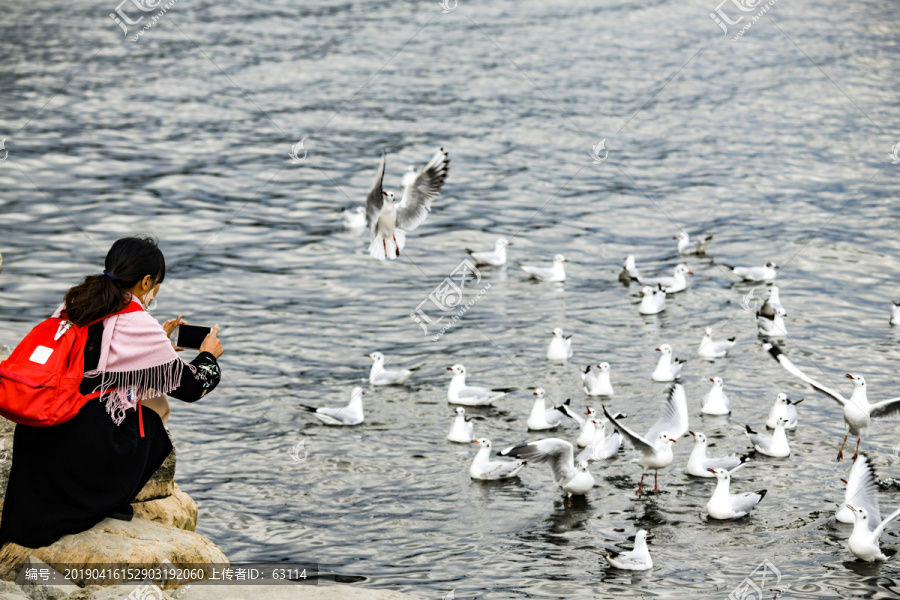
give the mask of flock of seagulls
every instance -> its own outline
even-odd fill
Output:
[[[446,438],[451,443],[479,445],[468,472],[472,479],[490,481],[514,478],[529,465],[548,465],[553,485],[569,497],[588,494],[597,483],[590,466],[616,458],[626,442],[634,451],[641,474],[636,493],[645,494],[644,479],[652,471],[654,475],[653,493],[660,492],[658,474],[676,461],[673,446],[688,433],[695,441],[684,471],[688,476],[716,481],[705,508],[708,519],[733,521],[746,517],[766,498],[767,490],[732,492],[732,477],[758,456],[785,458],[792,456],[787,432],[798,428],[798,401],[778,392],[762,430],[745,425],[747,452],[710,456],[708,439],[702,431],[689,430],[688,402],[681,379],[687,360],[677,359],[669,343],[658,346],[659,359],[649,378],[669,386],[657,422],[643,436],[627,425],[626,415],[610,412],[609,407],[576,409],[570,398],[559,404],[550,401],[540,387],[533,390],[534,402],[524,429],[541,432],[556,430],[572,422],[579,431],[574,442],[555,436],[516,444],[492,454],[492,441],[477,435],[465,407],[488,407],[515,392],[516,388],[467,385],[465,365],[457,364],[446,368],[453,373],[446,393],[449,404],[458,405]],[[885,560],[878,541],[886,526],[900,515],[900,509],[881,521],[874,472],[859,447],[873,419],[900,412],[900,397],[869,404],[863,376],[847,375],[856,387],[849,398],[815,381],[795,366],[776,343],[787,337],[786,313],[775,281],[779,266],[769,260],[761,266],[721,265],[741,281],[766,284],[770,293],[756,315],[756,329],[765,349],[785,370],[841,405],[848,431],[837,457],[840,461],[848,436],[856,436],[856,448],[845,500],[836,514],[836,521],[854,524],[847,548],[865,562]],[[447,176],[449,157],[442,148],[420,171],[410,166],[401,184],[404,193],[398,203],[393,193],[382,188],[385,164],[383,157],[365,207],[348,210],[341,216],[348,229],[366,224],[374,235],[368,252],[380,260],[397,258],[405,245],[405,233],[423,223]],[[692,273],[685,263],[677,263],[669,274],[646,276],[640,270],[634,255],[626,257],[619,279],[626,284],[636,281],[641,287],[638,314],[656,315],[666,310],[668,295],[687,291]],[[581,374],[584,395],[607,403],[614,395],[610,363],[585,366]],[[653,568],[645,530],[639,530],[632,551],[604,555],[611,566],[629,571]],[[338,409],[303,407],[323,422],[334,426],[362,423],[361,388],[354,388],[349,406]],[[371,385],[403,385],[422,365],[386,370],[384,355],[374,351],[369,379]],[[734,411],[721,377],[711,377],[711,386],[700,402],[701,415],[726,417]],[[566,281],[566,256],[557,253],[550,264],[517,265],[529,278],[556,284]],[[694,357],[707,361],[725,360],[737,339],[714,340],[712,328],[706,327]],[[465,249],[476,266],[501,267],[508,263],[507,249],[512,245],[506,238],[498,238],[491,250]],[[572,336],[556,327],[546,349],[547,361],[566,362],[573,358]],[[675,236],[679,256],[706,256],[713,236],[692,237],[683,232]],[[893,303],[890,324],[900,324],[900,303]]]

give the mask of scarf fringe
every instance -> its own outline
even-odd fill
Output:
[[[96,370],[85,373],[85,377],[101,377],[100,383],[94,388],[94,392],[99,391],[106,404],[106,410],[117,426],[124,421],[126,410],[136,407],[137,403],[161,394],[166,395],[179,386],[186,366],[196,375],[196,367],[183,361],[179,356],[170,362],[139,371],[119,372],[103,372]],[[130,399],[129,392],[134,392]]]

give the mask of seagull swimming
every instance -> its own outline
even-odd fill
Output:
[[[856,451],[853,458],[857,458],[861,439],[867,435],[872,418],[885,417],[900,411],[900,397],[893,398],[870,404],[867,397],[866,385],[864,377],[847,373],[846,377],[854,382],[854,390],[849,400],[839,393],[817,382],[800,371],[780,349],[775,344],[768,344],[763,346],[786,370],[810,385],[817,391],[831,397],[843,406],[843,415],[848,431],[837,457],[837,461],[843,459],[843,449],[849,434],[857,437]]]
[[[777,274],[775,270],[780,267],[769,260],[764,267],[736,267],[726,264],[724,266],[731,270],[733,274],[739,277],[745,281],[769,281],[774,280]]]
[[[365,207],[357,206],[356,208],[350,209],[346,209],[341,213],[342,225],[344,229],[353,230],[360,230],[366,228],[366,216]]]
[[[783,308],[780,299],[780,294],[778,286],[772,286],[769,291],[769,294],[759,312],[760,315],[769,319],[774,320],[777,308]]]
[[[502,266],[506,264],[507,260],[506,247],[513,245],[504,238],[500,238],[496,240],[494,249],[491,251],[478,251],[467,249],[466,250],[478,266],[484,265],[495,266]]]
[[[738,494],[730,494],[730,483],[731,475],[745,463],[729,471],[722,468],[708,469],[718,479],[717,484],[712,496],[706,505],[706,509],[709,516],[714,519],[720,520],[737,519],[745,516],[766,496],[767,490],[763,489],[756,492],[749,492]]]
[[[651,469],[655,471],[655,480],[654,492],[659,492],[658,483],[658,470],[670,466],[674,457],[671,445],[676,442],[666,431],[659,432],[652,442],[628,429],[618,422],[604,406],[604,413],[609,421],[615,428],[641,455],[637,462],[642,468],[642,474],[637,493],[644,494],[642,486],[647,470]]]
[[[569,406],[570,400],[567,399],[563,405],[553,407],[548,409],[546,406],[544,389],[536,388],[534,394],[536,398],[527,422],[528,431],[536,431],[552,429],[558,427],[568,414],[561,406]]]
[[[592,440],[585,447],[575,458],[575,463],[585,462],[589,463],[607,459],[615,455],[618,451],[622,444],[622,437],[617,430],[610,435],[606,436],[606,422],[602,420],[592,419],[594,434]],[[617,415],[618,418],[623,415]]]
[[[626,257],[622,271],[620,272],[619,279],[624,283],[629,283],[633,280],[637,280],[640,276],[639,272],[636,266],[635,258],[632,254]]]
[[[541,267],[524,265],[520,265],[520,268],[527,273],[530,277],[541,281],[552,282],[563,282],[566,278],[565,274],[564,263],[568,262],[563,254],[555,254],[551,267]]]
[[[766,423],[766,427],[770,429],[775,429],[778,419],[786,419],[785,430],[792,430],[796,428],[798,421],[798,416],[795,404],[799,404],[803,399],[793,401],[787,398],[786,394],[782,393],[778,393],[773,406],[769,413]]]
[[[771,457],[782,458],[786,457],[790,455],[790,450],[784,427],[787,421],[784,419],[779,419],[776,423],[775,431],[772,435],[758,433],[751,429],[749,425],[746,425],[746,433],[755,450],[760,453]]]
[[[659,285],[659,289],[655,290],[649,286],[645,286],[640,292],[642,298],[638,309],[640,314],[645,315],[654,315],[666,310],[666,292]]]
[[[446,437],[447,440],[458,443],[470,443],[475,439],[474,434],[474,426],[469,418],[465,416],[465,409],[461,407],[455,408],[456,416],[450,429]]]
[[[689,234],[682,232],[672,238],[678,240],[678,252],[682,255],[696,255],[705,256],[707,248],[713,237],[712,235],[708,235],[696,240],[691,240]]]
[[[419,370],[425,363],[421,363],[407,368],[392,369],[388,370],[384,368],[385,356],[380,352],[374,352],[364,355],[373,361],[369,376],[369,383],[374,386],[401,385],[407,382],[415,371]]]
[[[848,479],[844,480],[847,485],[844,501],[839,507],[836,513],[836,518],[838,522],[851,524],[855,523],[855,514],[847,505],[853,505],[858,508],[865,508],[870,518],[870,524],[877,523],[881,520],[877,494],[878,486],[872,465],[865,455],[860,455],[852,465]]]
[[[784,318],[786,314],[785,310],[779,306],[774,309],[774,318],[770,319],[762,316],[760,312],[757,313],[757,323],[759,335],[764,337],[775,338],[783,338],[787,336]]]
[[[653,562],[648,549],[646,541],[648,532],[643,529],[637,532],[633,550],[627,552],[617,553],[611,553],[603,556],[612,567],[624,570],[641,571],[652,569]]]
[[[490,456],[491,448],[491,441],[487,439],[478,439],[471,442],[480,446],[480,447],[474,458],[470,468],[470,478],[478,480],[494,480],[507,479],[516,476],[521,469],[525,466],[526,462],[521,460],[513,461],[507,461],[491,460]]]
[[[725,341],[712,341],[712,329],[708,327],[704,331],[704,335],[700,343],[698,353],[698,357],[708,360],[725,357],[727,353],[736,343],[736,338],[732,337]]]
[[[577,422],[580,428],[580,432],[576,442],[577,447],[582,448],[590,444],[594,437],[597,413],[592,407],[586,407],[585,418],[583,418],[567,404],[558,407],[568,416]]]
[[[614,391],[610,379],[610,364],[603,362],[596,366],[598,370],[596,373],[591,371],[591,366],[587,366],[582,374],[583,387],[585,395],[590,396],[603,396],[610,397],[614,395]]]
[[[679,264],[674,268],[673,276],[669,277],[663,276],[664,277],[649,278],[641,276],[637,277],[638,282],[644,285],[654,287],[660,286],[666,293],[670,294],[680,292],[686,289],[688,285],[686,276],[693,273],[683,264]]]
[[[564,332],[561,328],[554,328],[552,332],[553,337],[548,347],[546,355],[547,360],[556,361],[564,361],[572,357],[573,353],[571,345],[571,335],[565,337]]]
[[[362,388],[357,386],[352,389],[351,394],[351,400],[347,406],[338,408],[332,408],[328,407],[318,408],[309,405],[299,404],[303,409],[312,413],[314,417],[328,425],[345,426],[361,424],[364,420],[362,400],[363,391]]]
[[[512,456],[534,464],[549,463],[554,484],[564,490],[569,497],[576,495],[585,495],[594,485],[595,481],[588,468],[588,462],[574,463],[574,449],[571,443],[557,438],[546,438],[505,449],[500,452],[500,456]]]
[[[709,392],[702,398],[701,411],[702,414],[718,416],[726,415],[730,413],[730,401],[723,388],[724,383],[721,377],[714,377],[710,379],[713,384]]]
[[[396,259],[405,245],[405,235],[407,230],[413,230],[424,222],[431,207],[431,203],[438,195],[447,178],[449,161],[448,154],[442,147],[416,176],[412,183],[404,189],[400,202],[396,204],[394,192],[382,190],[386,159],[383,153],[380,166],[366,200],[367,223],[374,236],[369,249],[370,255],[379,260]]]
[[[869,516],[868,512],[865,508],[848,505],[848,507],[855,515],[854,527],[848,542],[849,548],[854,555],[867,562],[880,562],[888,559],[880,550],[879,540],[887,525],[900,515],[900,508],[878,524],[874,518]]]
[[[448,388],[448,403],[469,406],[487,406],[511,392],[517,388],[488,388],[466,385],[466,368],[460,363],[447,368],[454,373]]]
[[[688,474],[699,477],[710,478],[716,476],[709,470],[718,468],[727,469],[733,469],[743,463],[745,459],[734,454],[718,457],[707,457],[708,442],[706,436],[701,432],[690,431],[689,433],[695,438],[695,444],[688,461],[686,470]]]
[[[676,359],[673,360],[673,350],[669,344],[663,344],[655,349],[662,353],[656,367],[651,376],[652,380],[658,382],[669,382],[674,380],[681,375],[682,366],[685,361]]]

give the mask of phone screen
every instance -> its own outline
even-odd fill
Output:
[[[176,342],[176,346],[192,349],[199,349],[203,341],[211,331],[211,327],[184,324],[180,324],[177,329]]]

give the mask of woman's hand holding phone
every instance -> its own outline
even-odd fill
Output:
[[[218,340],[217,336],[219,329],[218,323],[216,324],[210,333],[205,338],[200,347],[201,352],[207,352],[213,355],[217,360],[224,352],[221,342]]]
[[[188,324],[188,322],[182,318],[182,315],[180,315],[175,319],[171,319],[164,322],[162,326],[167,336],[167,337],[171,337],[172,334],[180,324]],[[173,347],[176,351],[180,351],[184,350],[184,348],[177,346]]]

